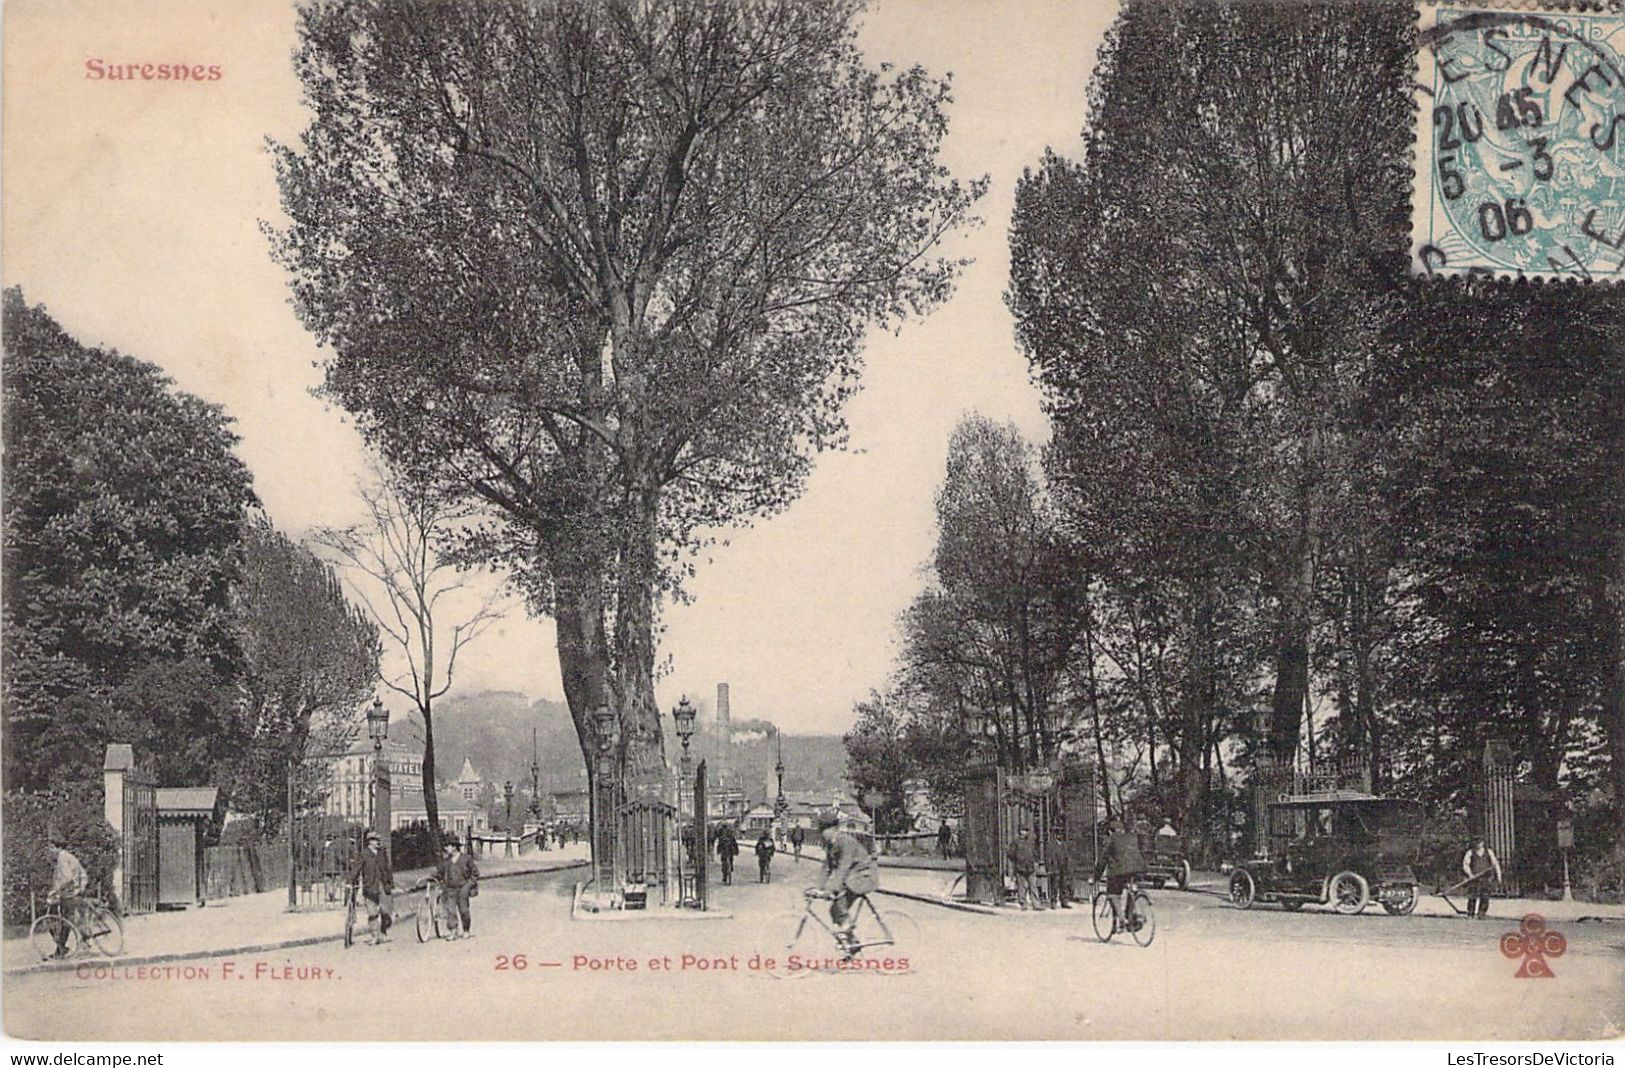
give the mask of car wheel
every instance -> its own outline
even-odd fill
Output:
[[[1416,884],[1410,884],[1404,888],[1404,896],[1383,901],[1383,907],[1391,915],[1408,915],[1414,911],[1419,899],[1419,889]]]
[[[1191,875],[1191,866],[1189,861],[1182,860],[1179,871],[1176,877],[1176,884],[1180,890],[1184,890],[1188,889]]]
[[[1336,911],[1344,915],[1357,915],[1365,909],[1370,899],[1369,885],[1361,875],[1352,871],[1343,871],[1332,877],[1328,889],[1328,899]]]
[[[1232,904],[1239,908],[1250,909],[1254,904],[1256,897],[1256,885],[1250,873],[1243,869],[1239,869],[1232,874],[1229,886],[1229,897]]]

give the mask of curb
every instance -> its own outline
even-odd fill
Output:
[[[28,975],[75,971],[81,966],[98,967],[117,967],[138,966],[226,956],[251,955],[332,942],[342,942],[344,936],[340,933],[302,937],[255,945],[133,956],[84,958],[57,962],[43,962],[6,970],[5,975]],[[482,882],[569,870],[587,866],[591,861],[570,861],[553,867],[502,872],[480,877]],[[415,906],[410,915],[416,916]]]

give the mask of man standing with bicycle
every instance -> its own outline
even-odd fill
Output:
[[[62,834],[52,832],[49,842],[54,853],[54,867],[51,885],[46,900],[48,905],[59,904],[62,916],[71,923],[79,920],[84,914],[84,894],[88,884],[88,874],[76,856],[67,849]],[[68,955],[67,939],[71,930],[66,923],[57,928],[55,957],[60,958]]]
[[[831,899],[830,916],[836,930],[836,940],[850,952],[854,940],[852,922],[855,916],[853,906],[860,897],[876,890],[879,882],[878,865],[867,849],[851,834],[840,830],[838,814],[826,812],[819,815],[816,825],[826,849],[825,876],[820,888],[810,889],[807,893]]]
[[[1100,855],[1093,878],[1097,883],[1104,872],[1107,880],[1106,893],[1120,898],[1118,915],[1123,916],[1123,927],[1131,932],[1136,929],[1138,918],[1131,912],[1135,878],[1146,871],[1146,865],[1139,849],[1136,833],[1127,830],[1122,817],[1114,817],[1108,821],[1109,835]]]

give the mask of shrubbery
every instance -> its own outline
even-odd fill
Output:
[[[66,848],[80,860],[90,877],[89,892],[113,901],[117,896],[111,880],[119,855],[119,840],[105,818],[100,784],[88,784],[47,793],[13,792],[5,796],[4,917],[6,923],[27,923],[30,918],[30,894],[36,894],[41,904],[50,887],[55,858],[48,843],[52,829],[62,834]]]

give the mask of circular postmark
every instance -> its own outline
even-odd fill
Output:
[[[1422,46],[1431,55],[1431,98],[1422,119],[1431,137],[1429,195],[1436,229],[1425,254],[1448,258],[1452,266],[1580,276],[1618,275],[1625,263],[1625,15],[1618,13],[1556,13],[1492,10],[1440,11],[1437,24],[1423,32]]]

